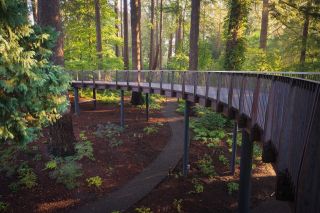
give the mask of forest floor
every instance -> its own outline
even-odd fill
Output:
[[[46,162],[50,161],[50,157],[47,153],[47,132],[45,129],[42,137],[29,145],[29,149],[19,155],[18,161],[26,163],[31,167],[36,175],[36,186],[31,189],[22,188],[15,192],[9,185],[18,180],[5,178],[4,175],[0,175],[0,189],[1,199],[10,205],[7,212],[66,212],[71,208],[93,200],[119,188],[138,174],[155,159],[165,146],[171,135],[171,131],[169,126],[159,110],[150,112],[150,120],[146,123],[145,110],[133,107],[129,104],[125,104],[125,130],[102,138],[96,135],[98,125],[107,125],[119,124],[120,117],[119,104],[105,104],[97,103],[97,109],[92,111],[92,103],[87,103],[81,106],[81,111],[80,116],[73,116],[73,120],[74,132],[78,141],[81,140],[81,134],[87,138],[93,145],[93,151],[95,160],[84,158],[79,161],[82,166],[82,171],[83,175],[77,179],[78,187],[70,190],[63,185],[50,178],[48,169],[45,169]],[[87,178],[98,176],[102,179],[102,184],[98,187],[88,186]],[[148,134],[145,127],[151,127]]]
[[[190,147],[190,171],[187,178],[182,177],[182,165],[181,161],[168,177],[143,199],[125,212],[127,213],[136,212],[149,212],[158,213],[171,212],[198,213],[237,212],[238,193],[239,169],[239,158],[238,156],[235,175],[231,177],[229,164],[231,157],[230,147],[225,141],[221,141],[217,147],[213,148],[209,148],[204,144],[198,141],[192,140]],[[253,163],[252,182],[251,208],[255,208],[265,201],[274,199],[274,194],[276,179],[274,170],[271,164],[262,163],[261,158],[258,153]],[[240,156],[240,149],[238,146],[237,155]],[[206,158],[205,156],[211,156]]]

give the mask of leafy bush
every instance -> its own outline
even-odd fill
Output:
[[[161,123],[156,123],[154,124],[153,124],[149,126],[144,128],[143,131],[148,135],[155,133],[157,133],[159,128],[160,127],[164,125]]]
[[[48,162],[45,164],[45,169],[47,169],[52,170],[57,168],[57,164],[56,160],[52,160]]]
[[[197,162],[197,166],[198,166],[203,175],[211,177],[216,175],[216,173],[214,169],[212,158],[208,155],[206,154],[204,157]]]
[[[193,178],[192,181],[194,189],[195,190],[188,192],[190,193],[194,193],[198,194],[203,192],[204,190],[204,185],[198,180],[200,179]]]
[[[24,164],[23,164],[19,167],[18,172],[19,180],[19,184],[22,185],[27,188],[30,189],[36,186],[37,184],[37,177],[35,173],[33,171],[28,165]]]
[[[91,177],[86,179],[87,182],[89,187],[92,186],[94,186],[98,188],[101,186],[103,181],[102,181],[101,177],[97,176],[93,177]]]
[[[117,91],[107,90],[102,90],[104,91],[97,90],[96,96],[96,100],[103,103],[111,104],[115,104],[119,102],[120,96],[118,92]],[[92,89],[83,89],[81,90],[80,91],[80,95],[81,97],[91,99],[92,97]]]
[[[240,190],[239,189],[239,184],[234,182],[229,182],[227,185],[228,190],[228,194],[231,195],[236,191]]]
[[[68,157],[64,158],[58,158],[56,159],[58,166],[56,169],[51,172],[50,173],[50,177],[54,179],[59,183],[61,183],[65,185],[68,189],[72,189],[76,187],[78,184],[76,179],[82,175],[81,169],[81,165],[76,162],[73,157]]]
[[[223,165],[227,166],[229,163],[228,159],[223,155],[219,155],[219,161],[222,162]]]
[[[6,212],[8,210],[9,204],[5,202],[0,201],[0,212]]]
[[[149,208],[145,207],[141,207],[139,208],[135,208],[135,212],[140,213],[152,213],[152,210]]]
[[[261,160],[262,158],[262,149],[260,145],[258,144],[254,144],[253,147],[253,158],[256,160]]]
[[[80,160],[84,157],[86,157],[91,160],[95,160],[93,152],[93,149],[92,142],[88,140],[85,136],[83,132],[82,133],[81,131],[80,136],[81,141],[75,144],[76,155],[75,158],[76,160]]]
[[[124,129],[120,126],[109,122],[105,125],[99,124],[98,123],[96,132],[94,133],[97,137],[102,138],[107,138],[109,141],[109,146],[112,148],[119,146],[123,143],[122,141],[117,139],[117,137],[119,137],[123,131]]]
[[[19,0],[4,0],[0,9],[1,18],[0,25],[0,33],[1,37],[0,48],[0,89],[1,93],[0,98],[0,142],[4,143],[10,141],[19,144],[30,142],[36,138],[41,128],[51,122],[56,121],[67,108],[68,103],[65,94],[69,86],[69,75],[60,68],[49,63],[51,52],[49,49],[53,46],[57,34],[51,29],[42,29],[37,26],[32,26],[28,24],[27,15],[27,9],[24,2]]]
[[[182,212],[182,205],[183,199],[174,199],[173,203],[173,207],[177,210],[178,213]]]
[[[211,142],[217,139],[221,140],[221,139],[225,138],[226,135],[223,129],[226,125],[227,124],[227,120],[221,115],[214,112],[207,108],[199,106],[198,106],[194,108],[197,116],[197,118],[191,119],[190,126],[190,128],[194,131],[195,135],[194,139],[199,140],[205,142]]]

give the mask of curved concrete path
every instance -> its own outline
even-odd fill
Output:
[[[139,174],[121,188],[111,193],[106,196],[71,211],[73,213],[87,213],[91,212],[98,213],[110,213],[113,211],[124,211],[143,198],[167,176],[169,170],[174,168],[183,155],[183,117],[174,112],[178,104],[169,99],[166,104],[163,110],[163,116],[168,118],[169,124],[172,131],[172,135],[169,141],[163,150],[153,162]]]

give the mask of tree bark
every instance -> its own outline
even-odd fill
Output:
[[[33,14],[34,22],[37,23],[38,23],[38,0],[32,0],[31,3],[32,1],[32,6]]]
[[[124,38],[123,36],[124,41],[123,56],[124,64],[124,68],[125,70],[129,70],[129,42],[128,25],[128,4],[127,0],[123,0],[123,18]]]
[[[159,45],[158,43],[159,47],[159,68],[161,71],[162,67],[162,57],[163,59],[162,50],[162,36],[163,20],[163,0],[160,0],[160,19],[159,34]]]
[[[119,34],[119,24],[116,22],[118,22],[119,14],[119,7],[118,0],[115,0],[114,3],[114,9],[116,17],[115,21],[116,21],[115,25],[116,31],[116,35],[118,38]],[[115,53],[118,58],[120,55],[120,50],[118,45],[116,43],[115,48]]]
[[[200,12],[200,0],[192,0],[191,22],[190,37],[190,43],[189,62],[189,70],[197,70],[198,66],[198,48],[199,32]]]
[[[177,54],[179,50],[180,52],[180,47],[182,36],[182,18],[180,6],[180,0],[177,0],[177,24],[178,26],[176,31],[175,46],[175,53]]]
[[[264,50],[266,50],[267,46],[267,40],[268,28],[269,4],[268,0],[263,0],[262,16],[261,23],[260,40],[260,45],[259,47]]]
[[[94,0],[95,6],[95,15],[96,33],[96,48],[98,61],[97,65],[99,70],[102,70],[103,66],[102,46],[101,26],[101,13],[100,4],[100,0]]]
[[[140,71],[141,69],[141,39],[141,29],[140,25],[141,17],[141,1],[139,0],[131,0],[131,20],[132,40],[132,69]],[[139,105],[143,104],[143,100],[142,93],[140,92],[132,92],[131,103],[134,105]]]
[[[150,36],[150,43],[149,60],[149,67],[150,71],[152,69],[154,54],[154,30],[155,26],[154,13],[154,2],[155,4],[154,0],[151,0],[151,5],[150,9],[151,13],[151,23],[152,27],[151,25]]]
[[[67,112],[63,114],[61,118],[56,122],[50,126],[49,131],[50,138],[49,140],[48,149],[51,154],[58,156],[63,156],[70,155],[74,154],[74,144],[76,141],[74,134],[72,122],[72,116],[69,108]],[[53,49],[53,53],[52,60],[54,64],[64,66],[63,36],[59,4],[59,0],[53,0],[49,1],[43,0],[39,0],[38,3],[39,14],[38,18],[38,22],[40,26],[45,27],[49,26],[55,28],[59,33],[59,35],[55,46]]]
[[[306,13],[303,27],[302,38],[302,43],[300,55],[300,63],[302,67],[303,69],[304,67],[306,57],[307,45],[308,33],[309,29],[309,25],[310,19],[309,14],[307,14]]]
[[[168,54],[168,62],[171,60],[172,56],[173,41],[173,35],[174,34],[170,33],[169,43]]]

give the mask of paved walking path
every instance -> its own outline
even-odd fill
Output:
[[[170,99],[165,106],[162,113],[164,117],[168,118],[170,127],[172,132],[172,135],[169,141],[163,150],[155,160],[138,175],[121,188],[93,202],[87,204],[71,211],[75,213],[87,213],[91,212],[98,213],[110,213],[113,211],[124,211],[144,197],[167,176],[170,169],[173,169],[181,158],[183,153],[183,117],[175,113],[177,104]]]

